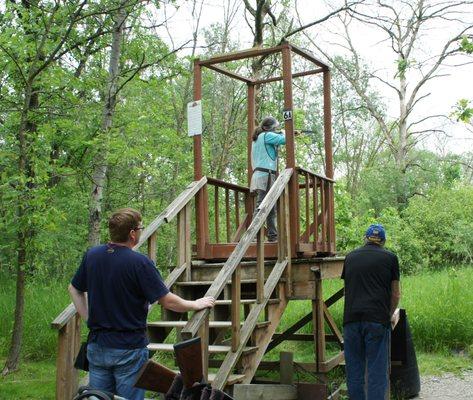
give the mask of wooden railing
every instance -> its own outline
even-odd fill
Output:
[[[257,241],[257,280],[256,285],[257,303],[263,304],[272,294],[265,290],[264,273],[264,223],[270,211],[278,201],[278,261],[276,265],[286,273],[287,290],[291,291],[291,260],[288,256],[290,249],[288,207],[288,183],[293,173],[293,169],[287,169],[280,174],[254,215],[250,225],[223,266],[213,283],[205,295],[218,298],[228,281],[232,280],[232,307],[231,311],[232,329],[232,350],[241,349],[247,342],[251,333],[247,329],[244,336],[240,335],[240,310],[241,292],[240,263],[255,237]],[[195,313],[180,333],[184,340],[199,335],[203,343],[203,364],[205,368],[208,364],[208,340],[209,310],[205,309]]]
[[[168,276],[165,281],[166,286],[170,287],[185,273],[186,279],[190,277],[191,255],[191,202],[194,197],[207,183],[208,178],[204,177],[198,181],[193,182],[160,214],[143,231],[138,244],[134,247],[135,251],[146,242],[148,246],[147,252],[150,259],[156,262],[156,254],[157,232],[160,226],[171,221],[177,216],[177,266]],[[56,400],[63,400],[72,399],[78,388],[78,372],[74,367],[74,361],[80,347],[81,329],[80,316],[71,302],[51,324],[52,328],[58,330],[58,345],[56,379]]]
[[[213,178],[208,178],[208,187],[213,187],[213,190],[209,190],[209,196],[213,198],[213,216],[210,217],[210,230],[213,235],[213,243],[233,243],[239,241],[244,231],[249,225],[251,221],[253,211],[252,198],[250,194],[249,188],[226,182]],[[222,226],[224,234],[222,236]]]
[[[314,173],[308,170],[298,167],[297,171],[299,182],[299,224],[300,228],[299,235],[299,244],[298,249],[300,252],[313,253],[328,253],[333,254],[335,251],[335,232],[334,209],[334,180]]]

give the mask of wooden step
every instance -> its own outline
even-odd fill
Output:
[[[215,282],[213,281],[188,281],[186,282],[176,282],[175,285],[182,286],[210,286]],[[256,279],[246,279],[241,281],[242,284],[252,284],[256,283]],[[227,284],[231,285],[231,281],[227,281]]]
[[[162,321],[148,322],[148,327],[169,328],[179,327],[183,327],[189,322],[181,320],[179,321]],[[231,321],[209,321],[209,328],[230,328],[232,325]],[[270,324],[270,321],[263,321],[257,323],[257,327],[261,328],[266,326]],[[243,322],[240,323],[243,324]]]
[[[173,344],[161,343],[151,343],[147,345],[149,351],[160,351],[173,352],[174,350]],[[231,346],[215,345],[209,345],[208,348],[209,353],[216,354],[220,353],[225,354],[231,351]],[[243,349],[243,354],[248,354],[257,351],[258,347],[252,346],[248,346]]]
[[[193,268],[222,268],[225,263],[226,262],[207,262],[199,260],[192,260],[191,264]],[[242,268],[247,267],[251,267],[256,266],[257,263],[255,259],[250,261],[243,261],[239,264]],[[265,260],[264,262],[265,266],[274,266],[275,264],[275,260]]]
[[[215,305],[230,305],[232,304],[232,300],[230,299],[226,299],[224,300],[216,300]],[[250,304],[254,304],[256,303],[256,299],[242,299],[241,298],[240,303],[244,305]],[[280,299],[269,299],[268,303],[271,304],[275,304],[280,302]]]

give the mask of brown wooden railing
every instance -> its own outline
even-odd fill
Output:
[[[133,249],[137,250],[146,242],[148,246],[147,251],[149,258],[156,262],[157,231],[161,225],[171,222],[177,215],[177,266],[168,276],[165,281],[166,286],[171,287],[185,272],[185,279],[189,280],[190,276],[191,258],[191,201],[196,195],[207,183],[208,178],[204,177],[198,181],[193,182],[156,218],[146,227],[141,236],[139,242]],[[51,324],[52,328],[58,330],[58,345],[56,379],[56,400],[63,400],[72,399],[78,389],[78,372],[74,367],[74,361],[80,347],[81,329],[80,316],[71,302]]]
[[[210,219],[210,231],[213,236],[213,243],[223,243],[221,242],[231,243],[238,242],[245,230],[250,224],[253,211],[252,196],[251,198],[249,188],[213,178],[207,178],[208,182],[209,197],[213,199],[213,215]],[[211,191],[209,187],[213,187]],[[222,235],[222,227],[224,235]]]
[[[232,283],[232,307],[231,311],[232,329],[232,354],[228,355],[221,367],[216,377],[213,386],[218,387],[223,387],[234,363],[239,357],[251,334],[259,314],[264,308],[282,273],[286,273],[287,290],[290,296],[291,284],[290,280],[291,274],[291,267],[288,208],[288,183],[293,173],[293,169],[286,169],[279,176],[255,214],[250,225],[221,269],[218,275],[205,295],[217,298],[231,279]],[[256,284],[257,300],[257,305],[253,308],[240,329],[240,310],[241,292],[240,263],[255,237],[257,241],[257,280]],[[266,283],[264,279],[264,223],[271,209],[275,206],[278,201],[278,259],[274,268]],[[204,346],[208,342],[209,310],[205,309],[195,313],[180,333],[186,339],[197,335],[201,337],[203,344],[203,363],[204,367],[208,365],[208,346]]]
[[[297,170],[299,186],[299,240],[298,251],[310,254],[319,253],[328,253],[333,254],[335,251],[335,232],[334,209],[334,180],[314,173],[298,166]]]

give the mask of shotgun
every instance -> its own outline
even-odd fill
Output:
[[[170,369],[152,360],[148,360],[139,371],[136,382],[135,382],[134,386],[140,388],[155,392],[163,393],[167,393],[172,384],[175,377],[177,373]]]
[[[183,342],[178,343],[174,345],[174,351],[177,363],[183,380],[184,388],[189,389],[196,383],[202,383],[203,379],[202,352],[201,340],[200,337],[196,337]]]

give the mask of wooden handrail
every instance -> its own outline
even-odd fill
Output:
[[[323,175],[317,174],[312,171],[309,170],[301,167],[296,167],[297,172],[300,173],[305,174],[309,174],[323,180],[335,183],[336,181]]]
[[[76,312],[75,306],[71,303],[55,318],[51,324],[51,327],[58,330],[62,329],[74,316]]]
[[[281,173],[260,205],[249,227],[236,246],[234,250],[223,266],[215,280],[208,290],[205,296],[210,296],[217,298],[223,290],[227,281],[231,280],[233,274],[252,242],[254,238],[263,225],[269,213],[276,203],[290,179],[294,169],[288,168]],[[209,309],[197,311],[182,330],[181,334],[185,340],[194,337],[205,321],[209,314]]]
[[[211,185],[228,189],[233,190],[244,193],[249,193],[250,191],[248,187],[241,186],[233,183],[226,182],[217,178],[207,177],[207,183]]]

